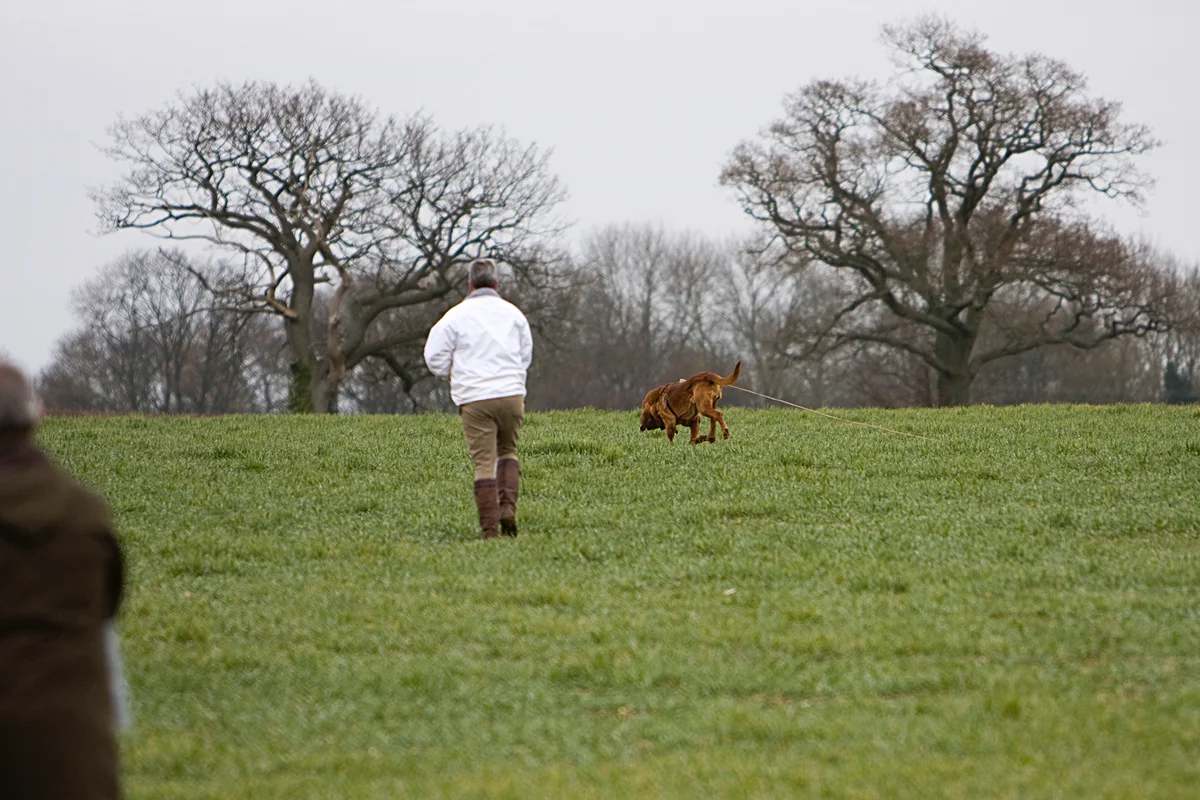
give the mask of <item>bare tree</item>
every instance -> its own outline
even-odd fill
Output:
[[[122,181],[93,193],[104,229],[141,228],[172,239],[201,239],[244,259],[238,280],[211,287],[253,309],[267,309],[283,318],[292,360],[291,409],[332,412],[345,373],[369,357],[418,340],[425,334],[410,325],[388,330],[378,323],[390,311],[440,300],[457,290],[466,261],[484,254],[509,263],[523,280],[551,280],[554,268],[544,262],[544,240],[558,230],[549,214],[565,193],[547,168],[547,154],[483,129],[444,134],[426,118],[382,119],[359,99],[328,92],[312,82],[295,90],[261,82],[204,89],[134,120],[120,120],[110,129],[109,157],[130,167]],[[330,284],[328,312],[323,320],[315,312],[319,285]]]
[[[977,401],[997,405],[1057,402],[1104,404],[1112,403],[1155,402],[1160,399],[1163,370],[1162,350],[1165,336],[1126,337],[1110,340],[1095,349],[1081,350],[1065,345],[1057,345],[1040,348],[990,364],[981,371],[974,387]]]
[[[1182,277],[1179,291],[1175,297],[1174,330],[1164,339],[1162,351],[1163,375],[1162,398],[1168,403],[1191,403],[1200,402],[1200,266],[1189,269],[1178,268]]]
[[[112,411],[145,412],[161,410],[164,396],[169,402],[170,394],[163,374],[161,352],[147,298],[152,289],[143,261],[136,256],[125,256],[103,268],[100,275],[72,292],[72,310],[83,322],[83,330],[66,338],[57,349],[57,356],[51,370],[60,363],[72,367],[62,378],[72,375],[87,385],[101,410]]]
[[[376,414],[416,413],[433,410],[448,411],[454,407],[449,397],[448,384],[433,377],[425,366],[420,346],[412,346],[391,351],[381,358],[370,358],[349,376],[344,385],[344,394],[349,403],[349,409],[355,413]]]
[[[140,251],[127,254],[100,269],[99,274],[74,291],[72,307],[81,321],[81,329],[59,340],[53,361],[40,378],[49,406],[55,410],[218,413],[257,410],[248,381],[255,342],[263,338],[265,317],[216,307],[197,275],[218,279],[220,268],[193,263],[178,251]]]
[[[246,341],[246,357],[244,362],[245,382],[251,394],[248,411],[266,413],[283,413],[289,410],[288,401],[291,378],[289,348],[285,331],[265,315],[248,317],[256,322]]]
[[[819,268],[797,269],[787,253],[779,248],[752,243],[727,263],[719,291],[722,335],[731,350],[745,359],[745,384],[759,392],[774,396],[785,396],[803,404],[824,405],[833,398],[826,384],[831,372],[827,368],[838,346],[827,335],[846,294],[841,275]]]
[[[1121,122],[1118,104],[1087,96],[1084,77],[1061,62],[1038,55],[1017,58],[988,51],[981,36],[961,32],[942,20],[926,18],[905,26],[885,29],[885,39],[896,55],[899,73],[887,87],[855,81],[817,81],[786,99],[786,116],[764,132],[765,142],[740,144],[723,172],[722,181],[735,189],[744,208],[799,260],[840,270],[852,280],[856,293],[841,309],[829,334],[837,340],[875,343],[913,354],[937,373],[936,404],[966,404],[972,383],[985,364],[1056,343],[1091,349],[1112,338],[1166,330],[1170,279],[1146,263],[1146,250],[1103,232],[1082,213],[1079,202],[1089,194],[1138,201],[1149,181],[1134,168],[1133,159],[1156,145],[1146,128]]]
[[[130,410],[142,410],[133,393],[144,389],[153,391],[152,409],[164,413],[181,410],[184,404],[184,373],[191,350],[199,334],[200,316],[210,305],[211,299],[194,275],[176,266],[185,260],[181,252],[141,251],[128,253],[102,269],[99,275],[72,293],[75,312],[115,352],[127,350],[141,360],[145,371],[139,378],[128,372],[130,383],[128,398]]]
[[[123,394],[112,387],[111,375],[106,368],[103,346],[93,330],[81,329],[61,337],[56,341],[51,361],[42,371],[37,380],[38,390],[46,410],[55,413],[72,412],[131,411]]]
[[[569,308],[554,309],[555,336],[540,339],[546,343],[535,360],[540,385],[536,402],[561,407],[588,405],[605,408],[629,408],[637,405],[646,391],[654,385],[702,369],[714,368],[714,353],[722,348],[717,336],[719,291],[732,250],[727,246],[692,233],[671,233],[655,225],[620,225],[595,230],[585,237],[576,264],[576,285]]]

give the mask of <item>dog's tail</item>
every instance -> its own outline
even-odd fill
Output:
[[[728,386],[734,384],[737,380],[740,374],[740,369],[741,363],[739,359],[732,372],[729,376],[717,379],[717,383],[723,386]]]

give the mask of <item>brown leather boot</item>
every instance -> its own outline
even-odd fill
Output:
[[[476,480],[474,484],[475,499],[479,516],[480,524],[485,539],[497,538],[499,534],[498,526],[499,510],[498,505],[497,480],[493,478]]]
[[[516,505],[518,496],[519,476],[519,462],[514,459],[503,459],[498,462],[496,470],[497,476],[499,507],[499,523],[503,534],[509,536],[516,536],[518,531],[516,520]]]

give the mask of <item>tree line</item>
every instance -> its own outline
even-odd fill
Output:
[[[748,387],[810,406],[882,406],[1036,402],[1193,401],[1200,381],[1200,278],[1160,250],[1116,233],[1087,211],[1094,199],[1139,203],[1150,184],[1137,159],[1158,145],[1147,128],[1121,120],[1120,104],[1088,95],[1085,77],[1051,57],[995,54],[982,37],[932,17],[883,30],[898,71],[889,83],[816,80],[785,99],[783,116],[734,149],[718,175],[756,227],[748,240],[723,240],[636,222],[589,231],[568,247],[558,209],[567,191],[549,167],[549,153],[486,127],[446,132],[427,117],[385,118],[363,101],[309,83],[296,89],[255,82],[196,90],[157,110],[112,125],[106,151],[126,172],[116,183],[92,191],[103,230],[139,229],[170,241],[117,258],[72,295],[80,327],[59,341],[40,388],[52,410],[203,413],[313,411],[397,413],[450,408],[447,389],[426,373],[419,353],[430,324],[463,295],[468,261],[486,255],[505,265],[504,293],[527,312],[536,335],[529,407],[633,408],[655,384],[743,359]]]

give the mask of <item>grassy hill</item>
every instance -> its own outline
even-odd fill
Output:
[[[122,753],[130,798],[650,797],[1194,797],[1200,782],[1200,411],[1160,407],[1024,407],[844,413],[847,417],[933,437],[929,442],[836,423],[792,410],[728,411],[732,440],[697,447],[637,431],[636,413],[571,412],[530,415],[522,435],[521,537],[487,543],[477,539],[467,457],[457,417],[147,419],[50,419],[41,435],[47,450],[110,499],[128,550],[130,585],[122,626],[136,714]]]

